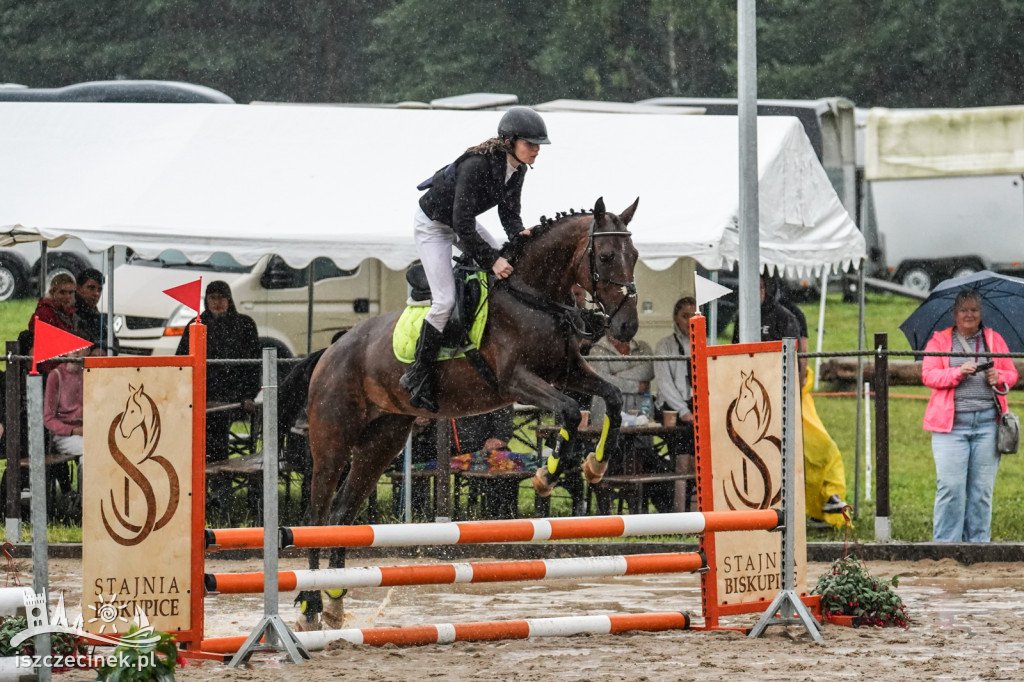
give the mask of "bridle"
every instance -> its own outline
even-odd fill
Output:
[[[602,314],[610,321],[616,315],[628,299],[637,297],[637,290],[635,282],[620,282],[600,275],[597,270],[596,253],[594,247],[594,237],[613,236],[622,236],[631,237],[632,233],[628,231],[617,231],[595,232],[596,220],[592,219],[588,228],[587,245],[577,260],[574,268],[577,272],[584,257],[588,258],[590,274],[590,287],[588,291],[592,292],[593,300],[600,308]],[[613,312],[609,315],[604,305],[596,296],[597,287],[601,282],[620,287],[623,297]],[[588,288],[580,286],[586,290]]]

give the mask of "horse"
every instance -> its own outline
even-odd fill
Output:
[[[464,357],[439,363],[435,371],[440,409],[436,414],[409,406],[409,394],[398,385],[405,366],[393,355],[391,338],[400,312],[364,320],[326,350],[312,371],[308,391],[309,444],[312,457],[310,520],[313,525],[349,525],[390,463],[402,448],[416,418],[446,419],[489,412],[516,402],[535,405],[553,412],[562,428],[553,456],[533,480],[541,495],[548,494],[566,467],[563,456],[572,452],[581,417],[579,404],[562,390],[570,390],[600,396],[608,405],[604,436],[583,467],[588,478],[596,483],[618,451],[622,392],[594,372],[579,353],[583,321],[572,292],[574,283],[585,289],[604,316],[609,334],[622,342],[631,340],[639,328],[634,270],[638,255],[627,227],[633,218],[639,199],[618,215],[607,211],[601,197],[591,211],[571,212],[546,219],[506,245],[501,252],[515,268],[511,276],[494,284],[489,291],[489,315],[479,349],[497,384],[487,382]],[[341,627],[343,592],[330,592],[326,609],[318,592],[303,592],[297,600],[304,610],[298,628]],[[344,567],[344,547],[330,550],[330,567]],[[309,551],[309,569],[319,568],[319,549]],[[349,472],[337,497],[334,492],[346,467]]]

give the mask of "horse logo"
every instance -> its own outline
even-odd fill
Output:
[[[108,447],[112,458],[125,472],[123,495],[123,508],[119,509],[113,488],[109,490],[110,509],[117,524],[128,533],[122,534],[113,529],[107,515],[105,501],[101,499],[101,518],[110,537],[119,544],[129,547],[141,543],[153,532],[165,526],[177,510],[180,494],[178,477],[171,463],[156,453],[161,435],[160,414],[156,404],[140,384],[137,388],[129,384],[129,394],[123,411],[112,420],[108,432]],[[152,462],[162,468],[166,476],[169,493],[167,505],[159,518],[153,485],[140,468],[146,462]],[[145,503],[145,515],[142,524],[131,522],[130,494],[132,483],[141,490]]]
[[[742,491],[736,481],[735,470],[730,475],[732,495],[727,482],[723,481],[723,491],[729,508],[734,510],[738,508],[734,498],[744,507],[751,509],[767,509],[781,500],[781,481],[778,491],[773,494],[776,486],[761,451],[766,447],[781,454],[781,440],[776,436],[767,433],[771,423],[772,407],[768,393],[763,384],[754,376],[754,372],[741,372],[741,382],[737,395],[730,404],[726,416],[726,428],[728,436],[744,457],[742,464]],[[748,469],[751,464],[760,476],[762,492],[760,501],[750,493],[750,482]]]

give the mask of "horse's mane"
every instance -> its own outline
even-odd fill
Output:
[[[501,255],[513,264],[521,257],[526,246],[532,241],[556,227],[581,216],[593,215],[593,210],[581,209],[577,212],[574,208],[566,212],[557,212],[555,218],[549,218],[543,214],[539,219],[538,224],[530,229],[530,237],[517,234],[510,239],[501,250]]]

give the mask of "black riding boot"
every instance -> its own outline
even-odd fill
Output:
[[[400,379],[400,386],[411,393],[410,405],[436,414],[439,409],[436,398],[435,375],[435,367],[442,340],[442,333],[428,322],[424,320],[416,348],[415,360],[412,365]]]

